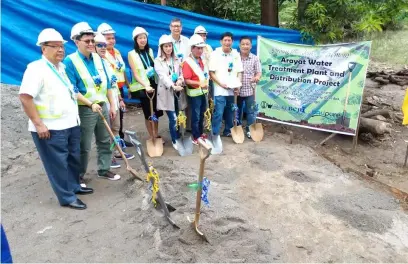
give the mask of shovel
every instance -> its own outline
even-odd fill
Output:
[[[176,140],[177,149],[181,157],[182,156],[187,156],[192,154],[193,152],[193,146],[192,142],[191,137],[185,138],[185,132],[186,126],[185,128],[185,123],[181,123],[183,124],[180,124],[179,129],[181,136],[182,137]],[[176,92],[173,94],[175,94],[179,108],[179,112],[182,112],[184,115],[185,117],[185,112],[184,110],[180,110],[181,103],[181,99],[179,94],[178,96]]]
[[[200,138],[199,140],[198,138],[199,146],[200,158],[200,162],[199,175],[197,183],[200,188],[198,188],[196,197],[196,201],[195,216],[194,221],[190,221],[193,225],[195,230],[205,241],[209,243],[209,241],[207,237],[198,228],[199,221],[201,208],[201,203],[202,197],[201,199],[202,191],[202,185],[204,174],[204,167],[206,159],[211,155],[211,148],[212,147],[207,144]]]
[[[256,142],[261,142],[264,136],[264,132],[263,127],[261,123],[257,123],[257,114],[258,110],[256,110],[256,114],[254,123],[249,126],[250,134],[251,132],[251,138]],[[253,83],[252,86],[255,91],[256,83]],[[256,96],[256,93],[255,94]]]
[[[132,131],[125,131],[125,133],[129,138],[130,142],[135,146],[137,153],[141,161],[146,173],[150,173],[153,169],[153,167],[148,165],[145,156],[142,145],[138,139],[137,141],[136,134],[136,133]],[[180,227],[172,220],[170,215],[170,211],[172,212],[176,210],[174,207],[164,201],[164,199],[159,188],[158,192],[157,193],[157,201],[160,205],[163,210],[165,216],[169,223],[173,225],[173,227],[180,229]],[[149,178],[152,185],[153,187],[155,181],[153,178]]]
[[[118,143],[115,139],[115,137],[108,123],[103,115],[99,109],[98,112],[104,123],[107,130],[115,144],[115,145],[126,165],[126,169],[137,179],[141,181],[143,181],[143,179],[138,176],[136,171],[130,166],[128,161],[121,148]]]
[[[156,122],[153,117],[154,117],[153,104],[153,99],[155,92],[154,90],[150,98],[149,93],[145,92],[150,101],[150,111],[151,115],[150,118],[151,128],[152,126],[153,139],[149,139],[146,141],[147,151],[149,156],[152,157],[157,157],[162,156],[163,152],[163,142],[161,138],[156,138],[155,130],[155,126]]]
[[[244,142],[244,138],[245,138],[243,129],[241,125],[238,125],[238,118],[236,118],[237,113],[237,109],[235,106],[234,117],[234,126],[231,130],[231,134],[234,142],[238,144],[240,144]],[[234,105],[237,106],[237,95],[234,95]]]

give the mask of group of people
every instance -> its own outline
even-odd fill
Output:
[[[248,127],[255,121],[254,106],[254,84],[260,80],[261,70],[259,59],[251,52],[252,39],[243,36],[240,40],[239,51],[232,48],[233,34],[227,31],[219,37],[221,46],[214,50],[206,43],[207,31],[203,26],[197,26],[190,39],[182,35],[182,22],[176,17],[170,24],[170,35],[161,35],[156,58],[149,44],[149,34],[143,27],[137,27],[132,31],[133,49],[128,52],[128,60],[131,71],[131,81],[125,73],[126,66],[121,54],[115,47],[116,42],[114,29],[106,23],[101,23],[95,32],[85,21],[75,24],[72,28],[70,37],[77,47],[75,52],[65,57],[65,41],[60,33],[51,28],[44,29],[38,36],[37,46],[41,46],[42,58],[28,64],[23,77],[19,93],[20,100],[29,119],[28,127],[49,179],[60,205],[75,209],[86,209],[87,207],[76,195],[93,194],[93,189],[86,186],[84,176],[87,171],[93,135],[95,135],[97,150],[97,177],[118,181],[121,177],[110,169],[121,167],[117,160],[121,158],[120,152],[112,151],[112,141],[103,121],[107,119],[117,142],[124,138],[123,132],[123,116],[126,111],[124,100],[124,87],[128,87],[129,95],[140,100],[145,120],[146,128],[151,138],[160,137],[157,124],[153,132],[150,122],[153,117],[157,123],[166,111],[173,148],[177,148],[176,141],[180,136],[176,123],[179,111],[186,111],[192,135],[193,144],[197,144],[198,138],[216,137],[219,141],[223,119],[226,125],[221,135],[230,137],[233,124],[234,96],[238,96],[239,123],[242,119],[243,104],[245,101],[247,117],[247,136],[251,137]],[[214,106],[211,123],[210,135],[206,135],[204,128],[204,112],[209,108],[209,100],[214,101]],[[127,159],[133,159],[134,155],[124,153]]]

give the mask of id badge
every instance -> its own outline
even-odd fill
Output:
[[[185,56],[181,53],[178,53],[177,56],[179,59],[183,59],[184,57]]]
[[[154,76],[155,72],[154,68],[153,67],[149,67],[147,70],[147,77],[150,78]]]
[[[173,82],[175,83],[178,79],[178,74],[176,73],[172,73],[172,76],[171,77]]]

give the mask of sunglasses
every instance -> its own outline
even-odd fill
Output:
[[[80,40],[82,41],[86,43],[86,44],[90,44],[90,43],[94,44],[95,42],[95,40],[93,39],[89,39],[87,40]]]
[[[106,48],[107,46],[107,44],[99,43],[95,45],[97,46],[95,47],[100,48]]]

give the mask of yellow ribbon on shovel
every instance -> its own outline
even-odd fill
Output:
[[[159,175],[156,169],[150,164],[149,165],[149,172],[147,175],[147,180],[149,183],[151,179],[153,179],[152,186],[152,201],[155,207],[156,207],[157,203],[156,199],[157,195],[157,193],[159,190]]]
[[[185,114],[181,111],[180,111],[177,117],[176,126],[176,128],[177,130],[179,126],[186,127],[186,122],[187,118]]]

